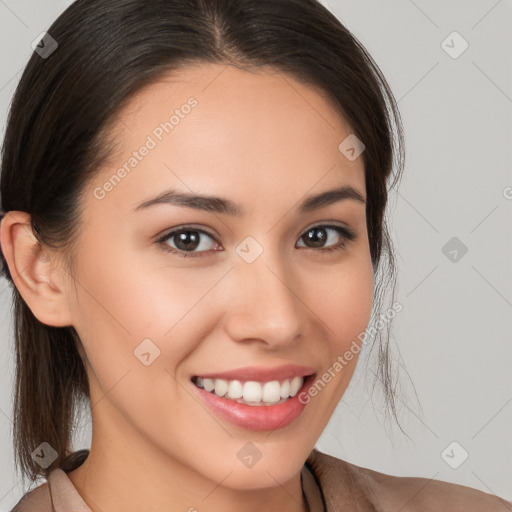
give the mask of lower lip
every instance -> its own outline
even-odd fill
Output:
[[[233,400],[222,398],[197,386],[191,382],[202,401],[220,417],[236,425],[250,430],[259,431],[269,431],[286,427],[301,415],[307,404],[302,404],[299,400],[300,393],[307,389],[313,381],[315,375],[311,375],[304,379],[303,385],[295,395],[281,404],[264,406],[251,406],[239,403]]]

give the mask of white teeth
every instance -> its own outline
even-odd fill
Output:
[[[281,397],[280,395],[281,389],[279,381],[272,381],[264,384],[262,388],[262,402],[273,403],[279,401]]]
[[[291,382],[290,385],[290,396],[295,396],[298,391],[301,387],[303,383],[303,379],[300,377],[294,377]]]
[[[290,395],[290,382],[289,380],[285,380],[281,385],[280,394],[281,398],[288,398]]]
[[[287,379],[281,382],[277,380],[262,383],[254,381],[248,381],[243,383],[238,380],[213,379],[197,377],[195,381],[196,385],[220,397],[235,400],[240,403],[249,403],[249,405],[257,405],[281,403],[290,397],[295,396],[304,383],[304,378],[296,376],[292,379]]]
[[[237,399],[242,397],[243,395],[243,386],[241,382],[237,380],[234,380],[229,383],[228,396],[231,399]]]
[[[244,383],[243,388],[243,398],[245,401],[256,402],[260,402],[262,395],[262,387],[260,383],[253,381],[249,381]]]
[[[213,380],[208,378],[204,378],[203,381],[203,386],[205,390],[209,392],[213,390],[215,386],[214,387],[214,382]]]
[[[227,393],[228,389],[228,383],[226,380],[220,379],[215,379],[214,386],[215,384],[215,394],[220,397],[222,397]]]

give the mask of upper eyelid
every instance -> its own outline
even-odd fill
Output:
[[[185,225],[172,228],[162,234],[157,236],[157,239],[161,239],[176,232],[187,231],[197,231],[207,235],[213,238],[217,241],[217,236],[214,234],[209,232],[202,227],[198,227],[194,225],[189,225],[185,224]],[[354,231],[349,226],[333,224],[333,223],[338,221],[324,221],[311,225],[304,229],[301,233],[302,234],[308,231],[317,227],[325,227],[331,229],[334,227],[342,228],[348,231]]]
[[[183,225],[185,226],[180,226],[176,228],[173,228],[167,231],[162,234],[157,236],[157,240],[160,240],[173,234],[184,231],[196,231],[209,236],[217,242],[217,236],[209,232],[202,228],[196,227],[197,226]]]

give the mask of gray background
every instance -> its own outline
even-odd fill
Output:
[[[404,309],[395,317],[393,351],[400,367],[400,381],[403,393],[398,402],[401,421],[411,439],[404,437],[396,426],[386,426],[378,393],[369,401],[369,379],[365,379],[362,354],[354,379],[316,447],[355,464],[390,474],[434,478],[470,486],[512,500],[512,389],[511,380],[512,288],[511,270],[512,196],[511,153],[511,0],[363,0],[328,0],[324,2],[364,44],[383,71],[399,103],[404,123],[406,142],[406,169],[398,192],[392,195],[390,207],[391,226],[398,254],[399,276],[398,299]],[[0,118],[2,138],[10,98],[31,51],[31,43],[71,3],[61,0],[0,0]],[[14,468],[11,441],[13,350],[10,292],[6,280],[0,280],[0,373],[4,376],[0,397],[0,512],[9,510],[24,492]],[[465,52],[453,59],[441,44],[455,30],[470,44]],[[454,262],[441,250],[452,237],[469,249]],[[86,417],[76,437],[75,449],[89,446],[90,434]],[[461,40],[448,40],[452,53],[461,48]],[[470,455],[461,465],[463,450]],[[413,384],[420,402],[415,400]]]

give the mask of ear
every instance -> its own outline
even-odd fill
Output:
[[[55,258],[51,258],[43,251],[43,247],[34,236],[30,222],[30,214],[20,211],[8,211],[0,223],[0,245],[15,285],[35,317],[44,324],[56,327],[62,327],[71,325],[71,317],[69,309],[68,296],[66,292],[64,274],[65,270],[57,267]]]

